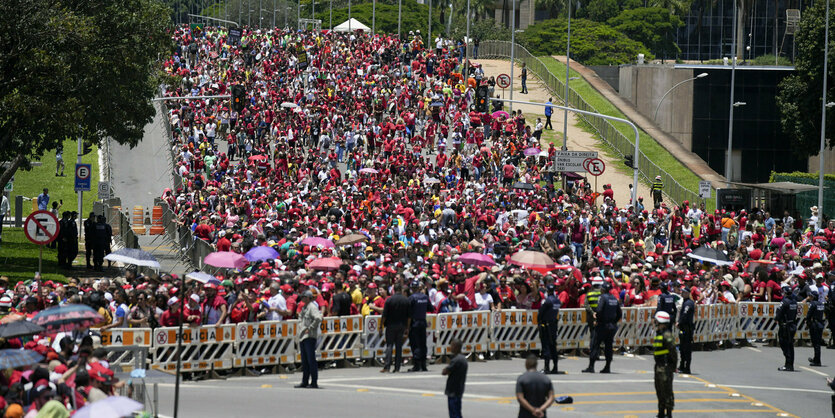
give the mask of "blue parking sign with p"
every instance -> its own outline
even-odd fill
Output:
[[[74,189],[76,192],[81,191],[91,191],[91,176],[92,172],[91,168],[91,164],[76,164],[75,173],[75,185]]]

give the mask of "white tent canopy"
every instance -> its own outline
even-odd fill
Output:
[[[351,18],[333,28],[334,31],[339,32],[346,32],[360,30],[366,31],[370,31],[370,28],[362,23],[356,19]]]

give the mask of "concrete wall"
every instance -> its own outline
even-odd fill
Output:
[[[693,77],[694,71],[690,69],[676,69],[671,66],[661,65],[632,65],[620,67],[619,76],[619,94],[634,105],[638,110],[648,118],[652,120],[656,108],[663,95],[676,84]],[[668,94],[659,108],[658,115],[655,121],[661,129],[669,133],[675,138],[688,150],[692,150],[693,90],[693,83],[684,83]]]
[[[619,66],[604,66],[586,66],[591,69],[603,80],[612,87],[615,91],[619,91]]]
[[[824,152],[824,173],[829,174],[835,174],[835,149],[826,149]],[[808,161],[808,172],[813,173],[819,172],[819,156],[811,156]],[[831,193],[827,191],[826,193]]]

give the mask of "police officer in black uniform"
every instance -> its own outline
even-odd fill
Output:
[[[545,365],[544,374],[558,374],[558,353],[556,347],[556,342],[558,326],[559,311],[561,306],[561,302],[555,294],[556,287],[553,283],[547,285],[546,290],[547,294],[538,311],[538,329],[541,342],[541,350],[544,360]],[[553,361],[553,368],[549,367],[551,361]]]
[[[66,226],[67,230],[67,234],[65,236],[65,259],[67,268],[72,268],[72,264],[78,254],[78,233],[77,218],[78,212],[72,211]]]
[[[100,215],[97,218],[97,222],[94,227],[94,244],[93,249],[94,267],[96,271],[102,271],[103,269],[104,256],[110,252],[110,245],[112,237],[112,229],[110,225],[106,223],[104,216]]]
[[[604,352],[606,365],[599,373],[610,373],[610,367],[613,356],[613,341],[618,327],[618,323],[622,317],[621,303],[617,298],[609,293],[611,286],[608,282],[602,285],[602,294],[598,301],[598,306],[594,315],[595,321],[595,336],[592,344],[588,368],[583,370],[584,373],[594,373],[594,364],[598,357],[600,343],[603,342],[605,346]]]
[[[681,314],[678,319],[679,339],[679,349],[681,356],[679,369],[680,373],[691,374],[692,344],[694,328],[694,320],[695,304],[691,296],[691,288],[686,286],[681,289],[681,295],[683,298]]]
[[[789,286],[782,286],[784,296],[780,306],[776,309],[775,318],[779,325],[778,336],[779,343],[785,358],[785,362],[784,366],[778,368],[779,371],[794,371],[794,348],[793,343],[797,325],[796,321],[797,313],[797,304]]]
[[[67,232],[67,225],[69,221],[70,213],[69,211],[65,211],[62,213],[62,217],[59,221],[59,227],[58,236],[55,241],[57,245],[57,262],[60,267],[66,267],[67,249],[66,240]]]
[[[590,351],[595,340],[596,330],[594,318],[598,306],[601,293],[600,286],[603,281],[596,277],[592,281],[592,288],[586,291],[585,298],[584,307],[586,311],[586,318],[588,329],[589,329]],[[599,346],[599,339],[598,344]]]
[[[426,327],[427,329],[426,314],[431,308],[428,297],[421,289],[421,283],[417,280],[413,280],[410,285],[411,291],[409,298],[411,317],[411,323],[409,333],[409,343],[411,348],[413,359],[413,366],[409,371],[414,372],[427,371],[426,362],[427,351],[426,340]]]
[[[809,357],[810,366],[821,366],[821,346],[823,343],[822,335],[825,327],[824,312],[825,307],[823,303],[819,301],[819,294],[816,289],[809,292],[808,305],[808,310],[806,318],[806,322],[809,330],[814,352],[814,357]]]
[[[662,311],[668,313],[672,324],[676,323],[677,313],[676,301],[674,296],[670,294],[669,290],[669,286],[667,283],[663,283],[659,286],[662,292],[658,297],[657,308],[656,313]]]
[[[90,212],[88,218],[84,220],[83,225],[85,243],[86,259],[86,263],[87,269],[92,269],[91,258],[93,252],[94,242],[94,237],[96,221],[96,216],[94,212]]]

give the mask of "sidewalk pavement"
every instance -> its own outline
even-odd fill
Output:
[[[700,178],[710,181],[715,189],[724,187],[726,183],[725,177],[715,171],[700,157],[695,153],[685,148],[682,144],[647,117],[641,113],[627,100],[623,98],[606,82],[602,79],[592,70],[571,59],[570,65],[572,70],[577,71],[586,81],[615,106],[641,129],[653,138],[672,155]],[[551,56],[561,62],[565,62],[566,56]]]

